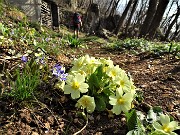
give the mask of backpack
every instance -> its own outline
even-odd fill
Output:
[[[80,15],[78,13],[74,13],[73,20],[73,21],[75,24],[79,24],[81,21]]]

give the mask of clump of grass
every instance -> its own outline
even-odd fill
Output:
[[[82,38],[82,41],[94,41],[100,38],[96,36],[89,36],[87,37]]]
[[[69,40],[69,45],[72,47],[77,47],[75,48],[81,47],[79,46],[83,43],[82,42],[80,39],[76,38],[72,37],[74,36],[68,35],[67,38],[68,42]]]
[[[11,97],[16,101],[20,101],[27,100],[33,98],[34,93],[37,87],[40,83],[40,72],[39,65],[33,60],[29,61],[31,62],[27,62],[24,68],[25,69],[20,70],[20,68],[16,69],[15,74],[15,81],[11,83],[12,87],[12,90],[9,95]]]

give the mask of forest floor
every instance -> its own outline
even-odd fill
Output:
[[[77,110],[74,106],[75,102],[66,95],[57,90],[49,90],[53,87],[50,85],[43,85],[37,101],[28,102],[24,102],[20,104],[14,103],[10,100],[5,98],[0,100],[0,135],[55,135],[66,134],[68,135],[73,134],[81,130],[85,126],[85,130],[82,130],[80,134],[85,135],[110,135],[114,134],[125,135],[127,132],[127,128],[124,115],[116,116],[109,116],[108,111],[102,112],[96,112],[88,115],[88,123],[84,120],[82,116],[78,115]],[[87,45],[88,48],[75,48],[73,53],[70,54],[66,57],[71,59],[80,53],[82,54],[89,54],[90,56],[107,58],[110,57],[113,61],[115,65],[118,65],[127,72],[128,72],[132,75],[135,84],[137,88],[142,91],[144,100],[141,104],[136,108],[146,113],[147,109],[147,105],[158,106],[162,108],[164,112],[170,114],[178,121],[180,121],[180,112],[178,112],[180,107],[180,60],[169,57],[166,55],[159,57],[155,57],[148,54],[143,54],[135,55],[114,50],[113,51],[107,50],[103,47],[103,44],[88,42]],[[65,64],[68,65],[68,62]]]

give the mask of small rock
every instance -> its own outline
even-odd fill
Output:
[[[32,132],[31,135],[40,135],[36,132]]]
[[[126,122],[126,118],[124,116],[122,119],[121,117],[121,122]]]

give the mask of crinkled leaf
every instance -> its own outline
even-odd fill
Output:
[[[89,87],[91,90],[95,89],[99,89],[100,87],[99,81],[97,76],[93,73],[92,75],[91,73],[91,75],[88,82],[89,86]]]
[[[158,106],[154,106],[153,108],[153,112],[156,113],[162,113],[162,108]]]
[[[105,101],[103,97],[97,97],[96,99],[95,97],[96,109],[98,111],[104,111],[106,109],[106,105]]]
[[[101,80],[103,76],[103,68],[104,67],[100,66],[96,69],[95,73],[98,78],[98,80]]]
[[[133,109],[129,112],[125,113],[127,121],[128,130],[132,130],[136,129],[137,123],[137,117],[136,110]]]

